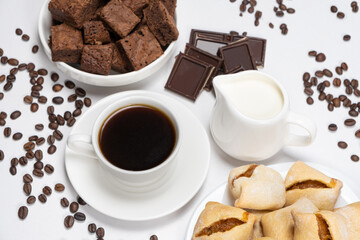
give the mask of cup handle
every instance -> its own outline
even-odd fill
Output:
[[[94,158],[98,158],[93,147],[92,142],[91,136],[87,135],[79,134],[69,135],[67,142],[67,146],[72,150],[79,153],[79,154],[84,155],[88,157]]]
[[[285,141],[285,145],[292,146],[306,146],[311,144],[315,138],[316,136],[316,125],[312,120],[305,116],[292,112],[290,112],[286,120],[287,124],[293,124],[303,128],[304,129],[308,132],[308,136],[302,136],[291,133],[288,133],[287,139]]]

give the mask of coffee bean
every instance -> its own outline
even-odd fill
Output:
[[[326,59],[326,57],[324,53],[320,53],[316,55],[316,61],[319,62],[324,62]]]
[[[81,109],[77,108],[75,111],[74,109],[73,116],[76,117],[80,116],[82,112]]]
[[[69,209],[71,213],[73,213],[77,212],[79,208],[79,204],[76,202],[72,202],[70,205]]]
[[[15,82],[16,78],[16,76],[11,74],[9,76],[8,74],[6,78],[8,83],[10,82],[11,83]]]
[[[62,104],[64,100],[62,97],[58,96],[56,98],[55,96],[52,100],[53,103],[56,104]]]
[[[16,167],[12,166],[11,166],[9,170],[11,175],[16,175],[17,171]]]
[[[19,162],[21,166],[23,166],[27,165],[28,161],[28,159],[24,156],[23,156],[19,158]]]
[[[11,162],[11,166],[15,166],[16,167],[17,166],[19,161],[18,162],[18,158],[14,157],[16,158],[12,158],[10,164]]]
[[[15,111],[10,114],[10,118],[13,120],[14,120],[21,116],[21,112],[17,110],[18,111]]]
[[[56,73],[52,73],[51,76],[51,80],[54,82],[58,81],[59,77],[60,76]]]
[[[328,127],[329,130],[332,131],[336,131],[338,128],[336,124],[330,124]]]
[[[24,145],[24,149],[27,151],[31,150],[35,148],[35,144],[32,142],[30,141],[25,144]]]
[[[53,145],[55,141],[55,137],[53,135],[49,135],[47,139],[47,141],[49,145]]]
[[[348,147],[347,143],[343,141],[339,141],[338,143],[338,147],[344,149],[346,149]]]
[[[67,125],[70,127],[74,125],[76,121],[77,120],[73,117],[70,117],[67,122]]]
[[[308,55],[314,57],[317,55],[317,52],[313,50],[311,51],[310,52],[309,50]]]
[[[51,123],[55,123],[57,119],[56,115],[54,114],[50,114],[48,118]]]
[[[43,154],[42,150],[36,150],[35,153],[35,158],[39,161],[41,161],[43,158]]]
[[[44,83],[44,78],[42,77],[38,77],[37,81],[36,79],[36,84],[41,85]]]
[[[35,127],[35,129],[40,131],[44,129],[44,125],[42,124],[36,124]]]
[[[36,112],[38,110],[39,106],[37,103],[32,103],[30,107],[31,112]]]
[[[4,136],[6,137],[10,137],[11,133],[11,128],[10,127],[6,127],[5,129],[4,127]]]
[[[52,88],[52,89],[54,92],[58,92],[62,90],[63,86],[64,85],[59,84],[55,84]]]
[[[47,198],[45,194],[41,194],[38,196],[38,200],[42,203],[46,203],[47,199]]]
[[[105,234],[105,230],[101,227],[99,227],[96,231],[96,233],[97,237],[102,238],[103,238]]]
[[[6,121],[4,119],[0,118],[0,126],[4,126],[6,123]]]
[[[34,153],[30,150],[31,151],[27,151],[26,156],[28,159],[33,159],[34,157]]]
[[[44,172],[40,169],[34,169],[32,173],[33,173],[34,176],[39,177],[43,177],[44,176]]]
[[[4,82],[6,77],[4,76],[6,75],[1,75],[0,78],[0,83]]]
[[[274,24],[270,22],[269,25],[269,27],[273,29],[274,28]]]
[[[34,70],[30,72],[29,75],[30,77],[34,78],[38,77],[39,73],[36,71]]]
[[[22,36],[22,40],[25,41],[29,41],[30,39],[30,38],[27,34],[23,34]]]
[[[355,132],[355,136],[358,138],[360,138],[360,129]]]
[[[91,233],[95,233],[97,228],[96,229],[96,224],[94,223],[92,223],[88,225],[88,231]]]
[[[34,45],[32,48],[32,52],[35,54],[38,52],[39,48],[39,46],[38,45]]]
[[[358,88],[358,84],[359,86],[358,81],[359,80],[354,79],[351,80],[351,85],[354,89]]]
[[[337,87],[341,86],[341,80],[338,78],[334,78],[333,83],[334,86]]]
[[[69,206],[69,202],[68,199],[64,197],[64,199],[63,197],[60,201],[61,206],[64,207],[68,207]]]
[[[49,155],[50,154],[51,155],[55,153],[57,149],[55,145],[51,145],[48,149],[47,151]]]
[[[8,59],[8,62],[7,63],[12,66],[16,66],[20,63],[19,62],[17,59],[12,58]]]
[[[45,195],[50,196],[52,192],[52,190],[49,186],[45,186],[42,190],[42,191]]]
[[[75,107],[78,109],[82,109],[84,104],[82,100],[76,100],[75,103]]]
[[[24,102],[28,104],[31,104],[33,101],[33,97],[28,95],[24,97]]]
[[[27,198],[27,203],[30,205],[34,204],[36,201],[36,197],[32,195]]]
[[[340,107],[341,103],[340,105],[341,102],[339,98],[334,98],[332,101],[334,105],[335,108],[336,106],[336,108]]]
[[[31,184],[29,183],[25,183],[23,186],[23,190],[27,197],[28,196],[31,194],[32,188]]]
[[[330,9],[332,13],[336,13],[338,10],[336,6],[331,6],[331,8]]]
[[[337,15],[337,16],[339,19],[343,19],[345,16],[346,15],[342,12],[338,12]]]
[[[81,212],[78,212],[74,214],[74,216],[75,220],[80,221],[85,221],[86,219],[86,215],[85,214]]]
[[[31,88],[33,92],[34,91],[38,92],[41,91],[43,89],[42,85],[36,85]]]
[[[38,98],[38,102],[42,104],[45,104],[47,101],[47,97],[43,96],[41,96]]]
[[[320,78],[323,77],[324,73],[321,71],[319,70],[315,72],[315,76]]]
[[[65,190],[65,186],[63,184],[59,183],[57,183],[54,188],[55,190],[55,191],[59,192],[63,192]]]
[[[48,125],[49,129],[56,130],[58,128],[58,124],[56,122],[53,122],[49,123],[49,127]]]
[[[54,167],[52,165],[48,164],[46,164],[44,168],[45,172],[49,174],[52,174],[54,171]]]
[[[324,75],[330,78],[331,76],[332,78],[333,74],[329,69],[324,69],[323,72]]]
[[[3,151],[1,149],[0,151],[0,161],[3,161],[5,156]]]
[[[4,91],[10,91],[12,89],[13,85],[11,82],[7,82],[4,86],[4,88],[3,86]]]
[[[85,97],[84,100],[84,104],[86,107],[90,107],[92,103],[90,98]]]
[[[68,97],[67,101],[68,99],[68,102],[73,102],[77,99],[77,95],[76,94],[72,94]]]
[[[295,9],[293,8],[288,8],[287,11],[287,13],[292,14],[294,14],[295,13]]]
[[[28,66],[26,68],[28,71],[29,72],[33,71],[35,68],[35,64],[34,63],[30,63],[26,65]]]
[[[346,119],[344,122],[345,125],[348,126],[354,126],[356,124],[356,120],[352,119]]]
[[[23,32],[22,29],[18,28],[15,30],[16,35],[18,35],[18,36],[22,35]]]
[[[8,60],[8,57],[4,56],[2,57],[1,58],[1,62],[2,64],[6,64]]]
[[[35,141],[39,138],[38,137],[37,135],[33,135],[29,137],[28,140],[31,141]]]
[[[4,97],[4,93],[0,92],[0,99],[1,101]]]
[[[23,135],[22,133],[18,132],[12,135],[14,136],[12,137],[14,141],[15,140],[16,141],[21,139]]]
[[[312,105],[314,102],[313,98],[309,97],[306,99],[307,104]]]
[[[344,35],[343,38],[344,41],[349,41],[351,38],[351,36],[347,34],[348,35]]]
[[[31,94],[32,97],[36,98],[40,97],[40,92],[38,91],[32,91]]]
[[[358,97],[360,97],[360,90],[359,89],[355,89],[354,91],[354,95]]]
[[[25,206],[21,206],[18,211],[18,217],[23,220],[24,219],[27,217],[28,213],[28,208]]]
[[[43,166],[43,162],[39,160],[40,161],[36,161],[34,164],[34,169],[41,170],[42,170],[44,165]]]
[[[73,226],[74,222],[74,217],[69,215],[66,217],[65,216],[64,222],[64,226],[69,229],[70,228]]]
[[[333,111],[334,109],[334,105],[331,103],[328,104],[328,109],[329,111]]]
[[[50,106],[47,108],[47,112],[49,115],[54,113],[54,106]]]
[[[26,183],[32,183],[33,181],[33,179],[31,175],[29,174],[25,174],[23,177],[23,182]]]
[[[59,141],[61,141],[63,137],[63,133],[62,135],[61,131],[57,130],[56,129],[53,133],[54,138]]]
[[[158,240],[158,237],[156,235],[152,235],[150,238],[150,240]]]
[[[77,198],[77,202],[81,205],[86,205],[87,204],[79,195]]]
[[[345,71],[349,70],[348,69],[348,66],[344,61],[341,65],[341,68]]]
[[[352,154],[351,159],[353,162],[358,162],[359,160],[359,156],[357,155],[353,155]]]
[[[85,97],[86,95],[86,91],[84,89],[80,88],[76,88],[75,91],[76,95],[78,95],[80,97]]]
[[[48,72],[46,69],[42,68],[43,69],[40,69],[37,71],[39,75],[45,76],[49,73]]]
[[[66,80],[65,82],[65,86],[70,89],[73,89],[75,87],[75,83],[69,80]]]
[[[57,115],[56,120],[57,123],[62,126],[65,124],[65,120],[61,115]]]
[[[19,64],[18,69],[21,71],[25,70],[27,66],[28,65],[24,63],[20,63],[22,64]]]
[[[360,114],[356,111],[354,110],[350,110],[352,111],[349,111],[349,115],[353,117],[356,117]]]
[[[0,112],[0,119],[6,119],[7,117],[7,113],[5,112]]]
[[[307,72],[306,71],[303,75],[303,81],[308,81],[310,78],[310,74]]]

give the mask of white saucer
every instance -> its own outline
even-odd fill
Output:
[[[186,235],[185,240],[188,240],[192,238],[194,228],[196,224],[198,218],[200,214],[204,209],[207,202],[212,201],[219,202],[228,205],[233,206],[234,200],[228,188],[227,182],[220,185],[200,202],[196,208],[193,214],[189,223]],[[341,189],[341,193],[339,197],[335,207],[341,207],[351,203],[359,201],[359,197],[353,192],[351,188],[352,182],[344,175],[338,172],[316,163],[310,162],[305,162],[310,166],[318,170],[331,177],[341,180],[343,183],[343,188]],[[288,171],[294,162],[288,162],[286,163],[282,163],[270,165],[268,166],[279,172],[284,179]]]
[[[208,171],[210,156],[210,147],[208,137],[202,125],[192,112],[180,103],[175,100],[164,95],[152,92],[138,90],[118,93],[104,98],[93,106],[77,121],[72,130],[71,134],[86,134],[91,135],[92,127],[98,115],[104,108],[117,99],[132,95],[151,96],[176,108],[180,119],[178,119],[182,126],[183,141],[181,148],[179,149],[177,165],[173,173],[165,184],[156,190],[144,193],[131,193],[123,191],[108,183],[103,176],[103,171],[99,169],[98,160],[85,157],[73,151],[66,147],[65,156],[65,165],[68,176],[74,188],[81,197],[91,206],[100,212],[107,215],[121,220],[136,221],[149,220],[161,217],[169,214],[177,210],[189,202],[198,191],[202,185],[206,177]]]

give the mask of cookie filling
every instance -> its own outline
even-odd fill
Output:
[[[245,222],[242,221],[236,218],[227,218],[229,219],[220,220],[203,229],[197,234],[196,233],[196,237],[207,236],[209,236],[218,232],[225,232],[230,230],[236,227],[245,223]]]
[[[328,188],[330,187],[326,184],[316,180],[307,180],[305,181],[299,182],[294,184],[290,186],[286,189],[287,191],[292,190],[299,189],[316,188]]]
[[[331,240],[333,239],[329,230],[329,227],[327,223],[324,218],[323,218],[321,214],[315,214],[316,216],[318,227],[318,231],[319,239],[322,240]]]
[[[247,170],[238,176],[233,179],[232,181],[232,185],[234,185],[234,182],[238,179],[242,177],[245,177],[250,178],[252,175],[256,167],[258,167],[258,165],[256,164],[252,164]]]

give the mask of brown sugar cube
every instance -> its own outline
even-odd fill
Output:
[[[144,26],[125,38],[120,40],[119,41],[123,51],[125,52],[134,70],[138,70],[146,66],[155,60],[163,54],[163,52],[160,45],[154,36],[149,30],[148,26]]]
[[[111,69],[111,65],[113,53],[113,47],[109,44],[105,45],[85,45],[83,49],[81,60],[81,70],[91,73],[106,75],[110,73]]]
[[[162,46],[166,46],[178,38],[178,30],[175,23],[174,19],[169,13],[163,3],[159,1],[153,1],[144,11],[144,15],[146,19],[147,24],[149,28],[154,35]]]
[[[100,18],[112,28],[119,36],[123,38],[127,36],[135,27],[140,21],[140,20],[124,3],[120,0],[111,0],[108,4],[104,6],[100,13]]]
[[[129,8],[140,18],[144,17],[143,16],[143,9],[148,6],[149,0],[123,0],[123,3]]]
[[[51,43],[52,61],[57,62],[61,61],[68,63],[77,63],[80,61],[81,55],[83,48],[83,40],[81,31],[74,28],[64,23],[63,24],[54,26],[51,27]]]
[[[126,55],[121,54],[118,47],[115,43],[110,43],[110,44],[113,48],[113,54],[111,66],[112,70],[116,71],[120,73],[125,73],[130,71],[131,69],[130,65],[128,62]]]
[[[54,19],[61,22],[64,22],[76,28],[82,28],[84,22],[90,19],[94,14],[99,5],[100,0],[51,0],[48,6],[49,11],[50,11],[53,18]]]
[[[161,0],[164,5],[167,9],[170,15],[174,17],[175,11],[176,6],[177,2],[176,0]]]
[[[111,42],[110,36],[104,25],[101,21],[88,21],[83,24],[84,35],[84,40],[85,44],[100,45],[104,43],[108,43]]]

